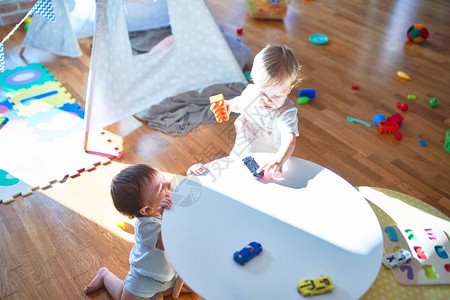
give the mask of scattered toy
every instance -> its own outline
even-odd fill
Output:
[[[304,96],[308,97],[312,100],[313,99],[315,99],[316,95],[316,90],[312,88],[308,88],[306,89],[300,89],[298,93],[298,96],[299,98]]]
[[[408,30],[406,34],[408,39],[412,42],[417,43],[421,43],[425,41],[428,37],[429,33],[427,29],[424,25],[420,24],[413,24]]]
[[[410,80],[411,80],[411,77],[409,75],[402,71],[397,71],[397,76],[403,79]]]
[[[378,124],[378,131],[381,133],[392,133],[396,132],[399,126],[396,121],[380,121]]]
[[[299,97],[297,100],[297,102],[300,106],[301,105],[308,103],[310,100],[310,98],[306,96],[301,96],[303,97]]]
[[[7,116],[1,115],[0,116],[0,127],[6,124],[9,120],[9,118],[5,117]]]
[[[408,95],[407,98],[409,100],[416,100],[416,95]]]
[[[445,147],[446,151],[450,153],[450,128],[448,131],[447,129],[445,140]]]
[[[359,90],[359,86],[357,85],[353,85],[351,86],[352,90]]]
[[[439,102],[437,98],[431,98],[430,101],[430,106],[434,108],[438,105]]]
[[[236,251],[233,256],[235,261],[241,265],[243,265],[262,252],[262,246],[260,243],[256,242],[250,242],[249,244],[239,251]]]
[[[387,118],[386,121],[395,121],[399,126],[401,125],[404,118],[403,117],[403,116],[398,113],[395,114]]]
[[[398,108],[399,108],[403,111],[406,112],[408,109],[408,105],[406,103],[398,102],[396,103],[398,104],[396,104]]]
[[[318,278],[301,280],[298,285],[298,290],[300,294],[304,297],[309,297],[311,296],[323,294],[331,292],[334,288],[334,285],[332,279],[328,276],[322,276]]]
[[[358,119],[353,118],[349,116],[347,118],[348,121],[353,122],[359,123],[368,127],[371,127],[371,124],[368,123]]]
[[[242,35],[243,33],[243,29],[244,28],[240,27],[236,29],[236,31],[238,35]]]
[[[251,75],[251,71],[245,71],[244,73],[246,78],[248,81],[252,81]]]
[[[424,147],[427,146],[427,142],[423,139],[420,139],[419,142],[420,146]]]
[[[405,249],[401,249],[396,252],[389,254],[385,255],[382,260],[382,262],[387,268],[392,269],[402,265],[410,262],[412,257],[411,253],[407,250]]]
[[[400,132],[396,132],[395,135],[395,139],[397,140],[401,140],[403,136],[404,135]]]
[[[328,37],[326,35],[320,34],[314,34],[310,36],[309,39],[311,43],[319,45],[323,45],[328,43]]]
[[[373,124],[374,122],[375,126],[378,126],[379,122],[382,121],[386,121],[386,120],[385,116],[381,114],[376,114],[378,115],[375,115],[373,119]]]

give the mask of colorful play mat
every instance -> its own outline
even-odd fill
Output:
[[[120,156],[116,146],[111,143],[102,132],[89,132],[89,147],[95,148],[96,153],[86,153],[83,148],[85,135],[83,125],[84,112],[58,80],[41,64],[31,64],[24,67],[8,70],[0,74],[0,139],[1,143],[0,152],[0,202],[11,202],[15,196],[30,194],[33,189],[47,187],[57,180],[61,181],[68,176],[73,177],[77,175],[82,171],[95,169],[96,165],[109,163],[112,158]]]
[[[414,299],[418,300],[433,299],[450,299],[450,282],[442,283],[448,279],[450,269],[446,270],[446,265],[450,264],[450,258],[437,257],[432,252],[435,248],[429,247],[428,243],[448,245],[448,232],[450,232],[450,219],[440,211],[417,198],[395,191],[381,188],[369,187],[359,187],[358,189],[371,205],[379,220],[384,236],[386,233],[385,228],[395,228],[401,236],[401,228],[411,228],[415,230],[418,239],[413,244],[428,250],[429,258],[424,262],[417,262],[420,260],[415,252],[409,269],[400,269],[390,270],[382,265],[375,281],[371,287],[361,299],[367,300],[372,299],[376,300],[383,299]],[[429,240],[420,236],[420,229],[433,229],[440,240]],[[422,265],[429,265],[435,272],[436,276],[425,276],[426,270],[422,270]],[[400,236],[399,242],[402,247],[409,247],[405,243]],[[426,281],[417,283],[417,278],[426,278]],[[392,243],[384,243],[385,248],[390,247]],[[406,240],[410,234],[405,234]],[[450,248],[445,250],[450,252]],[[413,251],[415,249],[407,249]]]

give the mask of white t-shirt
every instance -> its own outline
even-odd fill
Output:
[[[161,229],[162,216],[156,216],[152,217],[138,217],[135,224],[135,240],[136,242],[131,251],[129,261],[133,268],[141,275],[150,277],[159,281],[164,282],[171,280],[176,274],[176,273],[169,261],[165,251],[156,248],[156,244],[158,240]]]
[[[229,100],[230,104],[238,108],[238,111],[241,115],[235,120],[236,136],[235,144],[231,154],[235,154],[240,156],[244,153],[259,152],[276,152],[280,147],[282,133],[286,133],[293,132],[295,136],[299,136],[298,125],[297,109],[290,99],[286,98],[286,100],[280,108],[269,110],[260,107],[258,99],[261,97],[260,90],[253,84],[249,84],[239,96]]]

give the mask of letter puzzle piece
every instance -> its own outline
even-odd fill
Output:
[[[380,121],[378,125],[378,131],[382,133],[393,133],[397,131],[399,126],[397,122],[393,121]]]
[[[225,108],[224,96],[223,94],[220,94],[212,96],[209,98],[211,104],[210,108],[211,110],[214,114],[217,121],[217,122],[221,123],[223,121],[227,121],[230,119],[229,118],[226,107]]]

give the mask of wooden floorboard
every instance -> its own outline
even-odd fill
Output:
[[[288,44],[294,51],[302,65],[303,81],[290,95],[295,101],[298,88],[316,88],[318,97],[306,105],[299,106],[299,132],[294,155],[315,162],[339,174],[355,186],[371,186],[392,189],[418,198],[450,216],[450,154],[444,150],[445,133],[450,127],[450,1],[400,0],[371,1],[355,0],[292,1],[284,21],[257,20],[247,17],[244,0],[205,0],[216,20],[228,35],[238,37],[256,53],[267,44]],[[133,244],[133,236],[118,229],[116,223],[121,218],[112,205],[108,189],[111,178],[126,165],[144,161],[170,174],[184,174],[188,167],[197,162],[205,163],[228,154],[233,146],[235,132],[232,122],[213,125],[201,125],[185,136],[176,137],[165,135],[131,116],[105,129],[124,151],[123,158],[61,183],[55,183],[50,189],[34,191],[29,197],[17,197],[12,203],[0,205],[0,299],[111,299],[104,289],[87,296],[81,291],[101,266],[106,266],[123,279],[127,273],[129,252]],[[4,45],[6,68],[12,68],[30,63],[43,63],[84,108],[92,38],[80,39],[82,58],[61,57],[31,48],[25,50],[24,60],[18,56],[24,35],[20,28]],[[379,134],[374,126],[370,128],[346,121],[348,115],[369,122],[379,113],[388,116],[399,112],[405,117],[400,129],[404,136],[401,141],[395,140],[392,134]],[[414,23],[423,23],[429,28],[430,36],[424,44],[407,43],[406,30]],[[326,46],[312,45],[307,39],[314,33],[326,34],[330,40]],[[413,80],[406,81],[395,76],[398,69],[408,73]],[[395,105],[399,101],[409,104],[409,111],[402,113]],[[13,25],[0,28],[1,36],[5,36],[13,29]],[[440,101],[436,108],[430,108],[429,101],[434,96]],[[201,299],[195,294],[183,294],[179,299]],[[405,99],[410,93],[418,96],[415,102]],[[235,35],[238,27],[245,28],[242,36]],[[418,139],[425,139],[429,145],[421,147]],[[359,85],[359,91],[352,90],[351,85]]]

